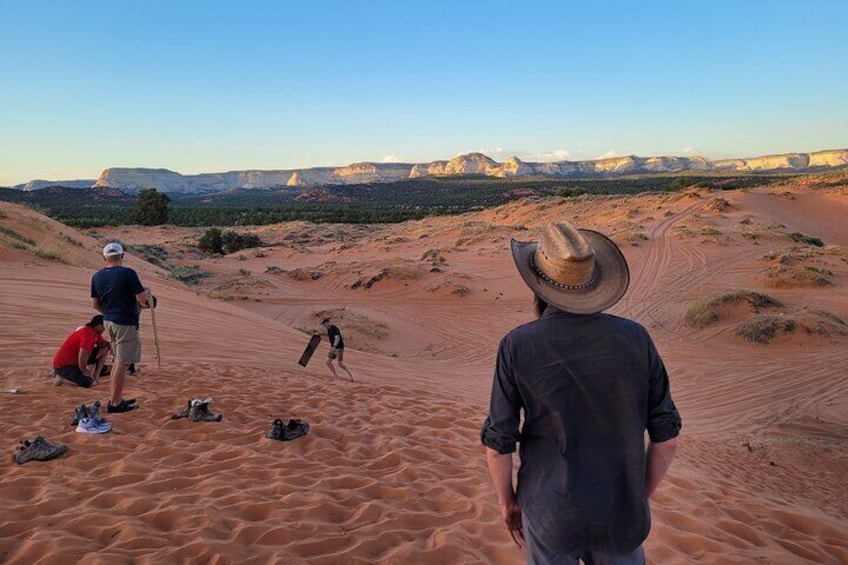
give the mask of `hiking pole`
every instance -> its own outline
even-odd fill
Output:
[[[156,319],[155,311],[157,302],[156,298],[151,295],[152,304],[149,301],[151,314],[154,339],[155,354],[157,362],[157,366],[161,368],[161,360]]]

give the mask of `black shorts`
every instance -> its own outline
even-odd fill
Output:
[[[92,386],[94,380],[82,373],[78,366],[74,365],[68,365],[54,368],[54,372],[60,377],[73,383],[81,387],[88,388]]]

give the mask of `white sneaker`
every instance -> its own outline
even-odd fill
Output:
[[[94,419],[90,418],[82,418],[79,422],[76,428],[76,432],[82,433],[97,434],[109,432],[112,428],[112,424],[101,420],[98,418]]]

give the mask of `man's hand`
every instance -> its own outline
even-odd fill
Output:
[[[504,523],[512,539],[520,548],[524,548],[525,543],[523,531],[521,508],[517,502],[511,502],[506,505],[501,507],[501,512]]]

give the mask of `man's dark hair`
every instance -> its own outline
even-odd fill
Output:
[[[103,326],[104,324],[104,319],[102,315],[94,315],[91,320],[86,324],[85,325],[92,328],[98,326]]]
[[[541,317],[548,306],[547,302],[545,301],[537,295],[534,294],[533,307],[534,312],[537,318]]]

